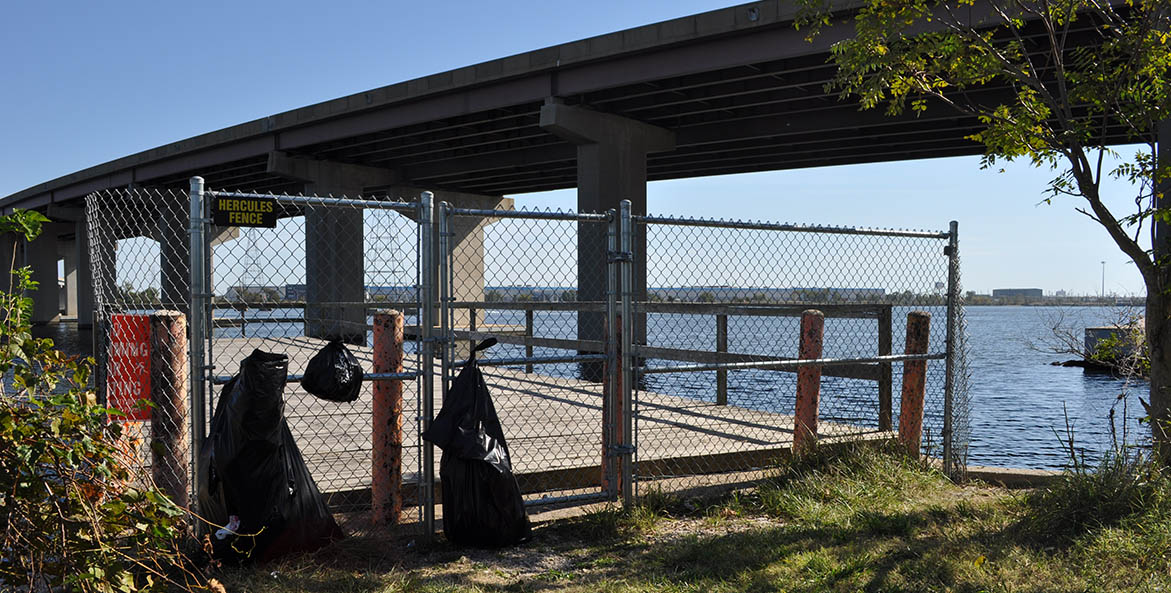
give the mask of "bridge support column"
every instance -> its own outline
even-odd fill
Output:
[[[36,326],[58,321],[60,308],[60,291],[58,281],[58,244],[63,225],[56,223],[43,223],[41,235],[25,245],[24,252],[25,265],[30,266],[32,270],[32,280],[39,284],[38,289],[31,294],[33,300],[32,323]]]
[[[64,283],[64,315],[76,319],[78,313],[78,282],[79,270],[78,255],[76,245],[77,241],[76,234],[73,242],[62,242],[58,245],[61,250],[59,256],[63,261]]]
[[[178,310],[190,315],[190,262],[189,205],[178,200],[161,202],[156,238],[159,242],[160,254],[160,298],[163,309]]]
[[[307,336],[328,339],[339,339],[349,344],[366,345],[364,215],[363,209],[343,207],[314,207],[306,210],[305,221],[306,290],[305,329]],[[268,161],[268,172],[305,182],[306,194],[358,197],[366,187],[385,186],[398,180],[395,171],[363,166],[293,157],[281,152],[271,152]]]
[[[79,329],[88,329],[93,327],[94,319],[95,298],[88,228],[84,218],[75,223],[75,240],[74,244],[76,268],[75,281],[71,285],[68,276],[66,280],[68,290],[72,290],[72,298],[76,305],[76,316]]]
[[[578,210],[582,212],[603,212],[612,208],[617,210],[620,200],[630,200],[633,214],[646,214],[647,154],[675,149],[675,136],[671,131],[623,117],[548,101],[540,110],[540,127],[577,145]],[[601,224],[580,223],[579,228],[578,257],[578,300],[605,301],[607,248],[606,230]],[[646,300],[646,239],[643,233],[636,232],[634,240],[635,274],[632,291],[636,300]],[[599,313],[578,312],[578,339],[603,340],[603,314]],[[635,321],[634,343],[645,344],[646,339],[645,315]]]
[[[453,287],[451,297],[456,301],[483,301],[485,297],[485,265],[484,237],[486,227],[499,219],[487,217],[460,216],[453,219],[451,228],[452,270]],[[398,186],[393,189],[405,199],[415,199],[424,191],[432,191],[436,203],[446,202],[457,208],[491,210],[512,210],[515,202],[510,198],[412,187]],[[477,309],[474,320],[468,308],[458,308],[453,310],[454,329],[468,329],[472,327],[482,327],[484,309]],[[456,357],[465,358],[470,355],[470,342],[456,343]],[[438,269],[432,269],[429,273],[434,286],[438,286]],[[438,249],[438,233],[433,233],[434,243],[432,249]]]

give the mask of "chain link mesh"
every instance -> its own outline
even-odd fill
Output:
[[[604,314],[607,291],[606,247],[608,220],[572,220],[573,214],[560,212],[530,213],[532,218],[489,217],[456,209],[448,213],[451,300],[449,316],[454,344],[454,360],[465,360],[474,341],[494,336],[499,344],[479,355],[487,361],[512,358],[551,359],[605,352]],[[481,366],[504,429],[519,486],[530,502],[549,502],[598,492],[601,478],[603,419],[603,363],[599,361],[568,362]]]
[[[190,310],[188,208],[187,193],[155,190],[104,191],[86,198],[87,230],[95,294],[95,335],[99,396],[106,405],[128,413],[122,421],[128,454],[138,463],[142,479],[151,479],[181,505],[188,505],[195,486],[190,478],[191,442],[188,423],[187,316]],[[137,401],[148,400],[153,406],[145,406]]]
[[[725,363],[798,358],[800,315],[807,308],[825,313],[823,358],[862,359],[904,352],[907,314],[915,309],[931,314],[928,354],[946,353],[948,276],[947,235],[788,227],[650,218],[636,226],[646,244],[645,261],[635,256],[635,266],[645,265],[647,290],[636,314],[646,327],[647,368],[671,367],[682,362]],[[797,378],[796,368],[646,374],[635,386],[636,474],[641,486],[653,480],[668,480],[655,487],[689,487],[709,482],[713,473],[761,471],[788,455],[793,439]],[[821,367],[818,442],[894,437],[898,424],[903,363],[860,362],[852,365]],[[922,448],[927,455],[941,457],[945,392],[945,360],[927,361]],[[954,435],[966,442],[967,420],[955,425]],[[956,410],[966,413],[966,398]]]
[[[290,375],[302,374],[309,359],[331,339],[346,341],[368,373],[375,370],[374,314],[385,309],[404,314],[404,371],[422,371],[420,283],[433,282],[445,324],[444,375],[432,394],[424,394],[417,380],[403,380],[402,481],[407,505],[419,512],[423,449],[419,434],[424,396],[439,410],[444,386],[477,341],[494,336],[500,344],[479,356],[506,434],[520,487],[530,504],[613,497],[619,491],[612,470],[623,449],[633,443],[639,487],[681,489],[760,471],[786,455],[793,441],[796,369],[646,373],[634,382],[634,443],[615,437],[621,424],[619,388],[605,379],[616,374],[616,358],[606,358],[618,339],[607,330],[607,304],[617,297],[617,266],[615,213],[521,212],[455,204],[438,210],[443,236],[425,246],[412,203],[280,197],[276,228],[210,228],[208,362],[214,379],[207,402],[209,419],[224,383],[255,348],[288,355]],[[799,314],[810,307],[825,313],[823,358],[864,359],[904,352],[907,314],[918,309],[931,314],[928,352],[941,357],[927,361],[922,451],[940,457],[944,426],[948,280],[947,234],[819,228],[635,217],[630,294],[636,362],[653,371],[686,364],[748,363],[797,357]],[[133,190],[96,193],[86,204],[97,307],[99,378],[107,399],[125,390],[131,328],[125,315],[141,316],[173,360],[186,362],[186,345],[174,319],[190,312],[188,196],[180,192]],[[365,382],[357,402],[342,404],[317,399],[291,380],[285,389],[285,414],[306,462],[332,510],[351,532],[368,529],[372,481],[372,382]],[[893,438],[899,415],[902,362],[860,361],[822,368],[818,442]],[[175,465],[150,458],[151,419],[136,423],[143,474],[190,492],[190,437],[186,433],[186,375],[152,373],[152,391],[182,395],[164,409],[175,418],[161,434],[175,443]],[[957,300],[952,383],[952,453],[962,467],[970,431],[967,347],[962,300]],[[446,276],[421,268],[425,249],[446,263]]]
[[[348,404],[324,400],[305,392],[296,377],[304,373],[310,359],[332,340],[344,341],[368,374],[375,371],[374,315],[395,310],[403,314],[405,340],[400,344],[406,372],[418,369],[418,223],[396,209],[414,212],[404,201],[382,202],[387,208],[362,208],[342,197],[329,196],[315,204],[279,201],[276,228],[210,228],[211,254],[212,332],[208,356],[216,384],[209,393],[209,416],[222,392],[224,381],[239,371],[240,362],[256,349],[287,355],[290,380],[285,387],[285,415],[305,462],[331,510],[349,532],[364,532],[374,523],[370,516],[373,467],[374,381],[364,381],[358,399]],[[407,512],[402,523],[417,525],[418,500],[414,497],[420,477],[419,392],[417,381],[402,381],[402,435],[401,468]]]

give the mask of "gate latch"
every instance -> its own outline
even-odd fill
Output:
[[[612,445],[608,447],[609,456],[618,456],[628,454],[632,455],[636,452],[636,448],[632,445]]]
[[[608,251],[607,256],[608,262],[633,262],[633,257],[631,252],[615,251]]]

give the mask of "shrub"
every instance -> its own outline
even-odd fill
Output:
[[[37,287],[28,268],[11,269],[11,292],[0,293],[0,370],[7,380],[0,386],[0,591],[136,592],[199,588],[201,580],[182,554],[188,514],[133,472],[136,463],[126,451],[120,426],[109,417],[117,412],[99,407],[88,384],[93,360],[67,356],[53,347],[52,341],[31,336],[31,299],[25,294]],[[15,232],[30,240],[38,235],[45,218],[35,212],[18,211],[0,218],[0,233]]]

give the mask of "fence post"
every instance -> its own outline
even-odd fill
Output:
[[[892,363],[886,362],[880,364],[880,375],[878,383],[879,393],[879,408],[878,427],[880,431],[890,431],[893,425],[892,416],[892,394],[893,390]],[[887,356],[892,354],[893,330],[892,305],[885,305],[880,308],[877,320],[878,326],[878,356]]]
[[[726,353],[728,348],[727,340],[728,326],[728,316],[725,314],[720,314],[716,316],[716,349],[717,353]],[[727,405],[727,370],[721,369],[716,371],[717,387],[716,401],[717,405],[723,406]]]
[[[373,384],[372,439],[372,453],[373,469],[372,492],[373,519],[376,525],[397,524],[400,520],[403,502],[401,489],[402,479],[402,456],[403,440],[402,427],[403,397],[401,380],[375,380]],[[375,312],[373,316],[373,373],[401,373],[403,369],[403,347],[404,325],[403,313],[397,311]]]
[[[631,347],[635,329],[632,307],[635,293],[633,289],[633,256],[620,262],[621,276],[619,286],[621,291],[619,348],[618,356],[621,360],[618,391],[621,395],[620,414],[617,425],[621,431],[621,476],[620,483],[624,508],[629,510],[634,503],[633,482],[634,441],[633,428],[633,401],[634,367],[637,360]],[[619,250],[624,254],[633,255],[633,231],[631,205],[630,200],[621,200],[619,207]]]
[[[799,455],[811,451],[816,444],[818,425],[821,366],[806,365],[798,367],[793,453]],[[799,359],[818,359],[822,356],[824,321],[824,314],[817,310],[807,310],[802,313],[800,329]]]
[[[607,341],[607,347],[613,349],[613,356],[609,356],[603,364],[603,437],[602,468],[603,490],[614,497],[620,492],[624,473],[620,471],[622,464],[619,456],[624,444],[622,432],[618,428],[622,426],[622,399],[623,389],[622,372],[624,363],[621,346],[622,320],[621,315],[616,315],[614,325],[606,324],[604,336]]]
[[[911,360],[903,362],[903,379],[899,423],[899,440],[910,456],[918,458],[921,443],[926,367],[926,360]],[[929,340],[930,314],[922,311],[913,311],[907,315],[905,354],[926,354]]]
[[[188,358],[186,317],[181,311],[162,310],[150,314],[150,394],[152,403],[150,444],[153,480],[158,487],[180,507],[188,507],[189,483],[187,473],[187,461],[184,456],[187,437]]]
[[[603,437],[602,460],[602,485],[604,494],[611,500],[617,500],[620,491],[616,464],[617,452],[614,447],[618,436],[618,428],[615,410],[619,406],[621,398],[620,380],[622,359],[619,352],[620,342],[618,335],[621,328],[618,313],[618,260],[613,256],[618,250],[619,222],[615,210],[608,210],[609,221],[607,229],[607,250],[606,321],[604,327],[604,345],[606,356],[602,371],[603,394],[602,425]],[[528,321],[531,310],[526,310],[526,326]]]
[[[949,227],[949,243],[945,251],[948,258],[948,289],[947,300],[945,377],[944,392],[944,417],[942,434],[943,446],[943,465],[945,474],[952,476],[956,474],[954,448],[953,402],[957,351],[959,282],[958,239],[958,221],[951,221]]]
[[[533,338],[534,311],[531,309],[525,309],[525,336],[527,340]],[[531,343],[526,342],[525,349],[525,354],[526,358],[533,358],[533,347]],[[529,374],[533,373],[534,367],[532,363],[527,363],[525,366],[525,372]]]
[[[207,337],[207,322],[205,318],[207,289],[205,285],[205,223],[204,180],[197,176],[190,179],[190,207],[189,211],[190,237],[190,252],[189,257],[191,301],[190,314],[189,351],[191,438],[191,456],[194,475],[198,477],[202,471],[199,455],[199,449],[206,434],[206,393],[204,344]]]
[[[424,191],[420,197],[418,219],[419,223],[422,266],[420,287],[421,313],[419,322],[421,388],[420,393],[421,412],[420,433],[429,429],[434,412],[434,347],[433,330],[435,322],[435,304],[434,283],[440,279],[432,273],[435,261],[433,193]],[[423,441],[423,448],[421,496],[423,509],[424,541],[432,541],[435,528],[434,501],[434,445],[428,441]]]
[[[472,334],[478,330],[477,315],[477,309],[474,307],[470,307],[468,311],[469,315],[469,322],[468,329]],[[471,355],[477,343],[477,339],[473,337],[469,339],[468,348],[468,356],[466,357],[461,356],[461,358],[470,358]]]

